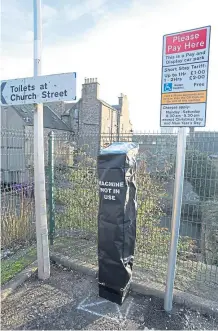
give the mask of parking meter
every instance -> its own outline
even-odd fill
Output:
[[[137,207],[136,202],[136,156],[138,152],[138,144],[123,142],[116,142],[106,148],[101,150],[98,157],[98,168],[99,190],[100,199],[99,200],[98,227],[98,252],[99,272],[98,276],[99,296],[116,303],[120,305],[122,304],[129,290],[132,277],[132,273],[134,258],[134,254],[136,235],[136,211]]]

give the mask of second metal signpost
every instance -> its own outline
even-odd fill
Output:
[[[204,127],[206,124],[206,113],[209,57],[210,33],[210,26],[197,29],[172,34],[164,36],[163,41],[163,48],[162,71],[160,123],[160,127],[178,127],[176,165],[175,179],[174,184],[173,207],[171,223],[171,238],[168,262],[168,267],[164,305],[165,311],[172,311],[173,292],[176,268],[177,252],[177,248],[179,236],[181,210],[183,191],[185,162],[187,127]]]

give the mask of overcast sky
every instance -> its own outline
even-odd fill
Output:
[[[81,85],[85,77],[97,77],[100,84],[100,97],[111,104],[117,103],[117,97],[121,92],[128,95],[130,106],[130,114],[135,130],[158,130],[159,124],[161,78],[162,36],[166,34],[204,26],[211,25],[211,43],[209,77],[207,119],[207,128],[213,130],[218,128],[218,107],[217,103],[218,85],[218,20],[215,0],[184,0],[180,1],[152,0],[42,0],[43,8],[43,35],[42,74],[51,74],[74,71],[78,72],[78,98],[81,94]],[[33,15],[32,0],[1,0],[1,75],[2,79],[8,79],[33,76]]]

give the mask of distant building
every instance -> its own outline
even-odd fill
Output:
[[[33,105],[23,105],[21,106],[7,106],[1,107],[1,182],[6,184],[9,183],[23,183],[29,176],[28,169],[33,168],[33,127],[34,109]],[[48,134],[51,130],[59,134],[63,134],[67,138],[63,139],[64,148],[69,140],[70,133],[70,129],[50,107],[44,105],[44,126],[45,146],[45,164],[47,163],[48,141]],[[59,148],[63,149],[63,145]],[[70,148],[69,143],[67,148]]]
[[[64,122],[74,131],[76,137],[78,137],[78,147],[81,148],[87,149],[91,155],[96,156],[100,148],[115,140],[120,140],[120,136],[124,137],[124,135],[127,135],[129,141],[132,134],[132,125],[130,121],[128,101],[127,96],[123,94],[119,96],[117,105],[111,105],[107,103],[99,98],[99,89],[100,85],[95,78],[86,79],[82,87],[82,95],[78,102],[70,104],[65,103],[66,110],[61,117]]]
[[[78,150],[82,149],[92,156],[96,156],[100,148],[105,146],[116,140],[124,139],[124,134],[127,140],[131,140],[132,134],[132,125],[130,121],[127,96],[122,94],[118,99],[118,104],[112,106],[99,98],[99,84],[96,79],[86,79],[82,87],[82,94],[80,99],[76,103],[62,102],[44,103],[44,124],[45,146],[45,164],[47,161],[47,144],[48,140],[47,135],[52,130],[59,134],[64,132],[66,137],[61,139],[61,145],[57,148],[61,149],[65,148]],[[34,105],[23,105],[21,106],[7,106],[1,107],[1,181],[6,183],[17,182],[23,182],[28,175],[26,169],[33,166],[33,129]],[[56,162],[69,162],[61,157],[57,161],[57,155],[64,155],[64,153],[56,153]],[[68,156],[66,151],[65,156]]]

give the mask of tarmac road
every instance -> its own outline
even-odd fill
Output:
[[[139,295],[132,293],[128,296],[124,303],[121,307],[98,297],[98,290],[97,281],[92,278],[64,268],[52,265],[50,279],[44,282],[38,280],[36,275],[31,278],[18,289],[2,303],[1,312],[1,326],[2,330],[61,330],[79,330],[83,329],[102,330],[145,330],[149,329],[158,330],[169,330],[198,329],[213,330],[218,328],[218,322],[214,317],[200,315],[200,312],[193,312],[179,305],[174,305],[173,313],[167,314],[163,309],[163,302],[161,299]]]

